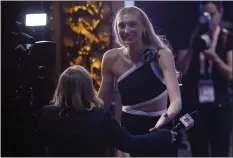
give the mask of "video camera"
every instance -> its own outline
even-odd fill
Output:
[[[33,28],[27,27],[22,23],[16,21],[16,25],[18,30],[12,33],[17,41],[17,46],[14,50],[14,54],[16,66],[17,82],[17,89],[14,93],[15,101],[21,103],[23,99],[28,103],[30,102],[31,105],[37,109],[37,107],[48,104],[52,96],[54,88],[55,67],[56,61],[56,46],[55,42],[51,41],[37,41],[34,37],[28,34],[35,34],[35,30]]]
[[[12,33],[19,42],[20,44],[14,49],[16,50],[20,50],[24,52],[26,52],[30,50],[30,49],[36,41],[37,40],[26,32],[30,32],[29,33],[35,32],[35,30],[31,28],[27,27],[22,23],[18,21],[16,21],[17,32],[12,32]]]
[[[192,49],[196,52],[201,52],[210,47],[212,39],[212,34],[210,32],[211,16],[208,12],[204,12],[199,18],[198,20],[197,27],[197,32],[196,32],[191,45],[192,45]]]

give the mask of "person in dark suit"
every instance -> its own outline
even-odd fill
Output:
[[[47,156],[73,156],[77,157],[82,156],[105,156],[106,150],[108,147],[117,148],[124,152],[129,152],[142,150],[148,152],[148,153],[156,151],[160,153],[166,152],[166,149],[177,140],[175,138],[177,133],[166,129],[162,129],[143,135],[132,135],[118,124],[110,112],[106,111],[102,108],[103,104],[103,101],[97,97],[94,91],[92,78],[91,77],[86,69],[77,65],[72,67],[67,68],[61,75],[52,101],[53,105],[44,106],[40,111],[38,117],[38,124],[42,142],[47,150]]]

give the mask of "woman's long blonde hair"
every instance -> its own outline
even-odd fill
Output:
[[[143,34],[142,39],[143,43],[147,45],[155,48],[159,50],[161,49],[169,51],[171,51],[171,48],[168,42],[165,37],[160,36],[155,33],[153,26],[150,21],[148,17],[144,11],[137,7],[133,6],[129,7],[125,7],[119,10],[117,13],[113,23],[113,29],[115,37],[116,43],[121,46],[125,46],[119,35],[118,30],[118,21],[119,17],[125,14],[130,13],[137,14],[141,22],[144,26],[146,30],[145,31]]]
[[[72,109],[73,109],[79,112],[91,110],[94,107],[99,107],[103,105],[103,104],[102,100],[97,97],[94,90],[93,83],[92,79],[87,70],[81,66],[76,65],[68,68],[62,73],[59,79],[57,87],[55,91],[54,96],[52,102],[54,105],[61,108],[61,110]]]
[[[155,33],[153,26],[145,12],[139,8],[135,6],[130,6],[132,7],[125,7],[119,10],[116,15],[113,24],[113,29],[115,37],[116,43],[121,46],[125,46],[123,41],[122,41],[118,32],[118,21],[119,17],[123,15],[128,13],[132,13],[137,15],[141,22],[144,26],[146,30],[145,31],[143,34],[142,38],[142,42],[150,47],[154,48],[158,50],[162,50],[161,49],[172,52],[172,48],[167,40],[164,36],[159,35]],[[175,69],[177,77],[180,81],[181,75],[182,77],[181,73],[176,70]]]

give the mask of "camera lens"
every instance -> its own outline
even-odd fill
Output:
[[[204,40],[199,36],[195,36],[192,43],[192,49],[196,52],[201,52],[206,49],[206,44]]]

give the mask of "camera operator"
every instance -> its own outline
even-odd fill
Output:
[[[232,78],[232,47],[233,43],[232,38],[232,33],[221,27],[220,24],[221,18],[223,14],[223,7],[221,2],[200,2],[203,9],[196,28],[193,33],[187,49],[183,49],[179,51],[177,62],[177,68],[183,73],[183,86],[182,88],[183,112],[189,112],[195,109],[198,109],[202,112],[203,120],[187,133],[190,141],[192,156],[198,157],[219,156],[217,157],[228,156],[232,119],[232,108],[230,105],[230,99],[228,93],[228,85]],[[211,149],[211,155],[209,155],[208,148],[209,142]]]

